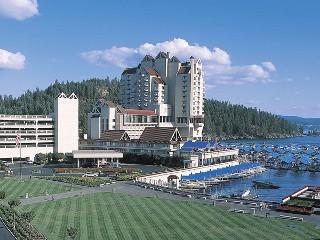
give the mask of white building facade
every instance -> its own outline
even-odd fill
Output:
[[[92,110],[88,115],[88,139],[96,139],[100,138],[103,132],[111,130],[125,130],[129,135],[131,139],[138,139],[146,127],[158,127],[158,116],[155,111],[151,110],[127,109],[124,108],[120,105],[116,106],[112,101],[106,101],[103,99],[99,99],[95,104]]]
[[[79,135],[78,131],[79,127],[78,100],[77,96],[73,93],[68,96],[62,93],[55,98],[54,103],[54,112],[55,134],[55,143],[54,148],[55,146],[54,152],[61,153],[72,152],[72,150],[78,150]]]
[[[54,121],[53,117],[49,116],[41,115],[0,115],[0,159],[12,160],[16,158],[20,158],[20,144],[21,146],[21,157],[24,158],[29,159],[33,158],[36,153],[40,152],[44,153],[53,152],[54,142]]]
[[[121,100],[123,108],[149,110],[155,111],[157,115],[157,120],[158,126],[173,127],[177,127],[184,140],[201,140],[204,123],[204,81],[201,60],[190,57],[190,61],[181,63],[177,57],[170,57],[169,53],[160,52],[155,58],[149,55],[145,56],[142,61],[136,68],[126,68],[122,74],[120,84]]]
[[[78,98],[73,94],[68,96],[62,93],[54,100],[54,113],[47,115],[0,115],[0,159],[3,160],[13,161],[21,158],[33,160],[37,153],[51,153],[55,152],[64,153],[70,153],[74,150],[78,150]]]

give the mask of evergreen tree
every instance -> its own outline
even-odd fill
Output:
[[[37,89],[32,92],[28,89],[24,94],[17,98],[13,98],[12,95],[0,95],[0,114],[47,115],[53,112],[53,99],[63,92],[67,94],[75,93],[79,99],[79,129],[80,133],[87,133],[87,114],[92,110],[92,106],[98,99],[102,98],[113,101],[115,104],[119,104],[120,94],[120,84],[117,78],[110,80],[109,78],[103,79],[92,78],[81,82],[76,82],[68,81],[65,83],[56,81],[44,90]],[[242,105],[232,104],[226,101],[208,100],[205,99],[204,105],[205,111],[205,119],[204,136],[209,139],[224,138],[271,138],[291,136],[302,134],[302,129],[285,119],[263,111],[253,108],[248,108]]]

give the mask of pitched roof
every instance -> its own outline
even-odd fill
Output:
[[[126,109],[122,107],[124,106],[118,105],[117,107],[119,111],[123,114],[133,115],[148,116],[157,116],[157,114],[152,110],[147,110],[131,109]]]
[[[182,139],[179,132],[176,128],[172,127],[146,127],[141,135],[139,139],[139,142],[153,143],[165,143],[178,142],[182,141]]]
[[[101,136],[99,140],[100,141],[107,141],[112,142],[126,140],[130,139],[129,135],[127,134],[125,130],[107,130],[103,132],[102,132]]]
[[[178,74],[188,74],[190,71],[191,67],[190,66],[184,67],[183,66],[179,68],[181,69],[178,70]]]
[[[169,54],[164,52],[159,52],[157,56],[156,55],[156,59],[161,58],[169,58]]]
[[[143,59],[142,61],[154,61],[154,58],[150,55],[146,55]]]
[[[106,104],[110,107],[115,107],[115,104],[111,101],[106,101]]]
[[[115,107],[115,104],[111,101],[106,101],[106,100],[102,98],[98,100],[95,104],[96,107],[101,107],[106,105],[110,107]]]
[[[173,56],[170,60],[170,62],[180,62],[180,60],[175,56]]]
[[[74,94],[76,93],[72,93],[68,95],[63,92],[61,92],[58,96],[57,95],[55,99],[60,98],[76,99],[78,99],[78,97]]]
[[[133,74],[137,72],[137,67],[133,67],[135,68],[127,68],[123,71],[122,75],[127,74]]]
[[[159,78],[161,78],[160,74],[153,68],[147,67],[145,69],[151,76],[155,76]]]
[[[154,111],[150,110],[146,110],[130,109],[123,109],[126,111],[124,112],[130,115],[134,115],[149,116],[157,116],[157,115]]]
[[[150,74],[151,77],[152,75],[152,79],[156,81],[159,84],[165,84],[165,83],[158,72],[153,68],[148,67],[144,69]]]

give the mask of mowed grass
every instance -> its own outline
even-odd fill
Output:
[[[32,223],[49,239],[66,239],[67,227],[75,227],[78,231],[77,239],[113,239],[131,239],[135,240],[142,239],[171,239],[228,239],[264,239],[276,240],[287,239],[310,239],[320,237],[320,231],[315,229],[314,225],[303,222],[260,217],[228,212],[226,208],[195,203],[134,196],[116,193],[97,193],[88,195],[30,205],[19,206],[19,211],[34,211],[36,216]]]
[[[44,180],[34,178],[30,179],[24,177],[22,182],[19,177],[6,177],[4,178],[0,178],[0,191],[6,191],[6,199],[8,200],[25,198],[27,192],[29,198],[39,196],[45,195],[47,190],[47,194],[54,194],[59,193],[66,192],[71,190],[70,186],[65,185]]]

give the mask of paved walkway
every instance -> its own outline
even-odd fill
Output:
[[[0,239],[3,240],[14,240],[16,239],[6,227],[3,223],[1,219],[0,220]]]
[[[131,182],[116,182],[116,183],[99,187],[81,187],[80,186],[81,190],[73,191],[62,193],[25,199],[21,199],[21,205],[25,205],[49,201],[53,200],[61,199],[78,196],[100,192],[109,192],[122,193],[140,196],[160,198],[168,199],[173,200],[194,202],[211,205],[225,206],[231,209],[228,211],[232,211],[239,212],[235,214],[250,214],[261,217],[273,217],[292,218],[293,222],[301,220],[313,223],[316,227],[320,229],[320,215],[308,215],[294,214],[278,212],[273,210],[262,208],[258,206],[248,205],[241,204],[241,201],[230,201],[230,199],[226,201],[222,199],[218,201],[219,200],[206,199],[190,198],[172,194],[139,187]]]

